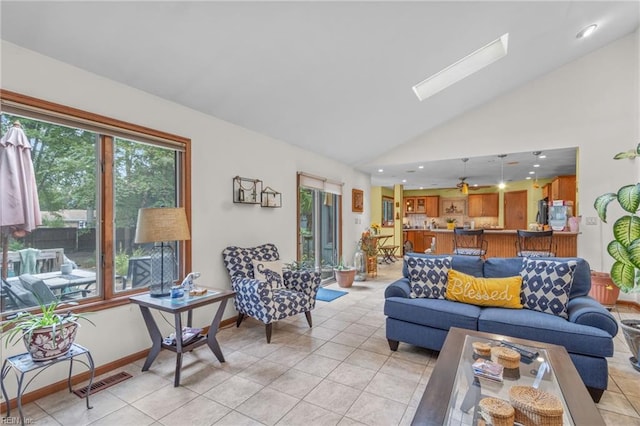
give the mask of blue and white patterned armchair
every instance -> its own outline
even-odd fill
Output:
[[[235,307],[238,312],[237,324],[238,328],[246,315],[266,323],[266,341],[270,344],[273,322],[304,312],[309,326],[312,326],[311,310],[315,307],[315,299],[321,280],[320,272],[310,271],[295,271],[285,270],[282,274],[282,287],[278,287],[270,278],[266,282],[255,279],[254,274],[253,260],[268,262],[279,260],[279,255],[275,244],[265,244],[252,248],[228,247],[223,250],[223,258],[225,266],[230,274],[232,287],[236,293],[235,300]]]

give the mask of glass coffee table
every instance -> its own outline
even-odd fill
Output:
[[[550,344],[457,328],[451,328],[448,334],[412,423],[414,425],[478,425],[481,418],[477,408],[480,400],[485,397],[494,397],[509,401],[509,389],[513,386],[532,386],[536,381],[539,389],[557,396],[563,406],[563,425],[601,425],[605,424],[564,347]],[[474,353],[473,342],[480,342],[493,346],[502,346],[504,342],[516,345],[536,355],[530,359],[522,356],[518,367],[504,369],[501,382],[475,376],[472,366],[481,357]]]

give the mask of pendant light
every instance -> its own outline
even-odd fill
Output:
[[[468,183],[465,181],[467,177],[466,176],[466,164],[469,159],[470,158],[462,158],[461,161],[462,161],[464,166],[463,169],[463,174],[461,178],[460,179],[461,181],[460,186],[460,190],[463,195],[467,196],[469,191],[468,187]]]
[[[498,188],[502,190],[506,188],[506,185],[504,179],[504,158],[508,155],[504,154],[499,155],[498,156],[501,160],[501,179],[498,185]]]

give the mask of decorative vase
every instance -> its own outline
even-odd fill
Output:
[[[626,341],[629,348],[633,355],[629,359],[633,367],[638,371],[640,371],[640,320],[626,319],[621,321],[621,326]]]
[[[366,281],[367,270],[366,267],[366,258],[364,252],[361,250],[357,250],[354,255],[354,266],[356,270],[355,281]]]
[[[591,287],[589,295],[606,307],[610,309],[615,305],[619,295],[620,290],[613,282],[609,273],[601,272],[591,271]]]
[[[351,287],[355,278],[356,270],[354,267],[354,269],[344,270],[334,270],[335,274],[336,280],[339,286],[345,288]]]
[[[27,334],[23,338],[24,343],[31,357],[34,362],[45,361],[59,357],[67,353],[70,349],[74,341],[77,332],[78,324],[72,322],[56,326],[54,330],[52,326],[34,330],[32,331],[31,335]]]

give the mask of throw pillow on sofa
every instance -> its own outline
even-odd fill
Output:
[[[486,278],[476,277],[451,269],[448,271],[448,280],[445,297],[449,300],[481,306],[490,306],[517,309],[522,309],[521,298],[522,276],[517,276],[501,278]]]
[[[251,260],[254,268],[254,277],[259,281],[269,283],[273,289],[283,288],[282,274],[283,264],[279,261],[274,261],[266,262],[268,261]]]
[[[575,269],[577,265],[577,261],[559,261],[525,258],[521,269],[522,283],[522,303],[525,308],[555,315],[568,319],[567,306]]]
[[[413,298],[427,298],[444,299],[448,276],[448,272],[451,267],[452,256],[440,257],[431,257],[427,258],[421,257],[405,256],[405,261],[409,275],[411,290],[410,296]]]

